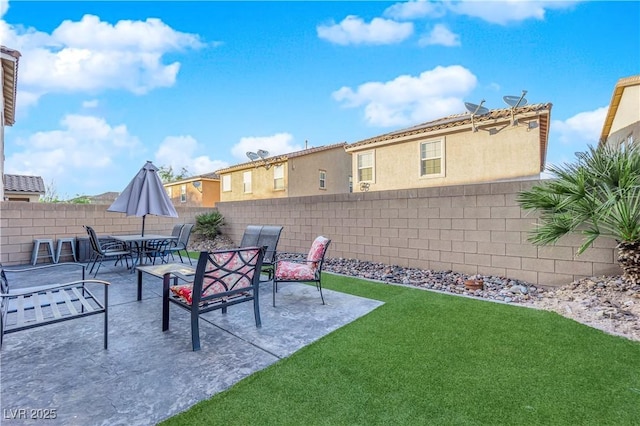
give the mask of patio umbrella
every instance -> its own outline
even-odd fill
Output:
[[[144,236],[145,217],[149,214],[158,216],[173,217],[179,217],[170,199],[167,194],[160,178],[157,173],[159,169],[153,165],[151,161],[147,162],[128,185],[106,211],[125,213],[128,216],[142,216],[142,236]]]

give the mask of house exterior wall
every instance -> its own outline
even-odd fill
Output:
[[[488,131],[481,129],[476,132],[470,130],[438,135],[424,134],[415,137],[399,139],[392,143],[365,145],[352,150],[353,160],[354,192],[359,190],[357,153],[374,152],[374,179],[369,186],[370,191],[430,187],[452,185],[539,176],[540,170],[540,135],[537,129],[527,130],[526,126],[512,126],[506,122],[492,127],[499,128],[506,126],[496,134],[490,135]],[[443,140],[444,175],[439,177],[420,177],[420,144],[424,142]]]
[[[13,202],[9,201],[0,203],[0,262],[5,265],[29,264],[34,238],[52,238],[56,240],[62,237],[88,238],[84,225],[92,226],[99,235],[132,234],[139,233],[142,225],[142,217],[128,217],[121,213],[108,212],[105,205]],[[195,223],[195,217],[200,214],[210,212],[210,208],[187,208],[183,206],[176,206],[179,217],[175,218],[148,215],[145,220],[145,233],[170,234],[174,223]]]
[[[231,191],[222,191],[222,185],[220,191],[220,201],[235,201],[259,199],[274,198],[281,198],[287,196],[287,186],[288,180],[287,165],[287,161],[278,163],[284,166],[284,189],[274,189],[274,166],[267,169],[263,166],[258,167],[251,165],[240,170],[236,170],[226,173],[220,173],[220,181],[222,182],[224,175],[231,175]],[[243,192],[244,172],[251,172],[251,192]]]
[[[640,85],[639,85],[625,87],[625,88],[623,93],[611,126],[610,135],[619,131],[622,129],[640,122]]]
[[[349,178],[351,174],[351,155],[346,152],[342,146],[337,148],[297,157],[289,158],[288,162],[287,173],[290,177],[288,180],[288,197],[306,196],[321,194],[328,194],[349,193]],[[320,171],[326,171],[326,188],[320,189]]]
[[[181,181],[164,184],[165,189],[171,200],[174,206],[195,207],[214,207],[216,203],[220,200],[220,182],[216,180],[201,180],[201,186],[202,192],[193,186],[192,182],[197,180]],[[182,201],[182,190],[183,184],[185,188],[186,200]]]
[[[40,194],[34,193],[7,192],[5,192],[4,196],[7,201],[12,201],[35,202],[39,202],[40,198]]]
[[[278,247],[278,251],[307,252],[313,239],[318,235],[324,235],[332,240],[328,254],[328,258],[348,258],[439,271],[451,270],[468,274],[482,274],[520,279],[536,285],[555,286],[567,284],[576,279],[589,276],[622,274],[616,263],[615,242],[608,239],[598,239],[584,254],[576,255],[582,241],[573,236],[563,238],[554,246],[537,247],[527,242],[528,232],[535,226],[536,217],[521,210],[516,201],[517,193],[534,185],[538,181],[513,181],[507,182],[400,190],[247,201],[218,203],[217,208],[225,217],[225,224],[221,231],[239,243],[246,226],[251,224],[284,225]]]

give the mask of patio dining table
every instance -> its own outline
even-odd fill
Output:
[[[115,240],[125,243],[130,249],[133,252],[137,255],[132,268],[132,273],[135,269],[135,266],[140,265],[144,265],[144,258],[145,244],[151,241],[177,241],[178,237],[170,235],[154,234],[147,234],[143,235],[139,234],[135,234],[131,235],[110,235],[109,237]]]

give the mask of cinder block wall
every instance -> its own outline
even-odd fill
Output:
[[[132,234],[141,232],[142,222],[142,217],[127,217],[121,213],[106,212],[106,205],[55,204],[47,203],[33,203],[4,201],[0,203],[0,262],[4,265],[29,264],[34,238],[51,238],[55,240],[62,237],[79,237],[86,238],[87,234],[82,225],[88,225],[93,227],[99,235],[120,234]],[[183,208],[177,207],[179,218],[167,218],[150,215],[145,218],[145,233],[156,233],[169,234],[176,223],[195,223],[195,216],[205,212],[210,212],[212,208]]]
[[[528,232],[536,223],[536,215],[522,211],[516,201],[519,192],[534,185],[537,181],[506,182],[378,192],[362,192],[334,195],[218,203],[217,208],[225,216],[226,224],[222,230],[236,242],[240,241],[244,228],[250,224],[278,224],[284,226],[278,248],[282,251],[306,252],[317,235],[323,234],[332,240],[328,256],[357,259],[395,265],[436,270],[450,270],[470,274],[476,273],[521,279],[534,284],[552,286],[567,284],[575,279],[596,275],[616,275],[622,273],[615,262],[615,241],[608,239],[600,239],[584,254],[576,256],[581,239],[574,236],[564,238],[555,246],[537,247],[527,242]]]

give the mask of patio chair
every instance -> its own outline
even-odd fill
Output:
[[[317,288],[320,292],[322,304],[326,304],[322,293],[321,276],[323,262],[331,240],[323,236],[318,236],[314,241],[307,255],[299,253],[278,253],[278,257],[275,263],[275,273],[273,281],[273,305],[275,308],[275,297],[278,290],[278,284],[285,282],[302,282],[315,283]]]
[[[192,264],[192,261],[188,253],[187,249],[190,238],[194,224],[184,224],[181,229],[179,235],[177,242],[172,242],[164,249],[163,254],[164,257],[170,255],[174,258],[174,253],[178,254],[181,263],[184,263],[181,255],[181,251],[184,251],[185,255],[189,260],[189,263]],[[174,229],[175,232],[175,226]]]
[[[265,249],[257,247],[248,247],[235,249],[210,252],[201,251],[194,276],[186,276],[178,272],[172,272],[173,280],[164,279],[163,298],[163,332],[169,329],[169,307],[171,303],[191,312],[191,326],[192,348],[194,352],[200,349],[199,326],[199,316],[204,313],[219,309],[225,314],[229,306],[252,300],[256,327],[260,327],[259,298],[260,272]],[[177,279],[184,280],[186,284],[177,285]],[[169,285],[173,281],[175,285]]]
[[[260,235],[259,240],[257,245],[260,247],[265,247],[266,249],[263,261],[263,266],[262,271],[267,273],[269,281],[273,280],[277,247],[283,227],[281,226],[263,226]]]
[[[283,226],[269,225],[248,225],[245,230],[239,247],[248,247],[252,246],[265,247],[266,249],[263,261],[263,266],[262,271],[267,273],[268,277],[267,281],[271,281],[273,279],[274,269],[274,265],[277,247]]]
[[[124,243],[114,241],[106,242],[101,242],[98,237],[94,229],[90,226],[84,225],[89,237],[92,250],[92,253],[88,263],[91,263],[90,274],[92,273],[95,266],[98,265],[94,277],[95,278],[103,261],[116,259],[115,265],[123,260],[125,261],[127,268],[129,268],[127,257],[131,259],[133,266],[133,257],[131,252]]]

